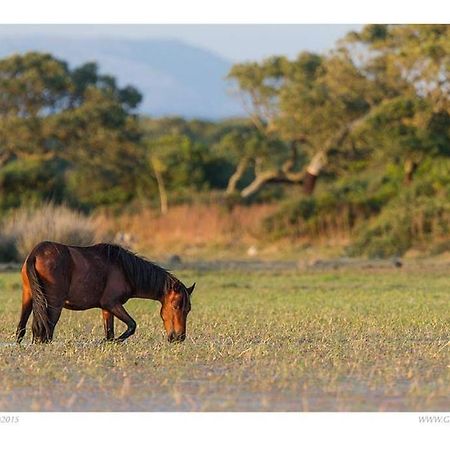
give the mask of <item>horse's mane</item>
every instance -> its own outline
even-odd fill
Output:
[[[156,298],[160,299],[171,289],[176,285],[181,283],[176,277],[167,270],[160,266],[118,245],[107,243],[97,245],[108,260],[119,265],[123,270],[128,281],[135,291],[144,291],[153,292]]]

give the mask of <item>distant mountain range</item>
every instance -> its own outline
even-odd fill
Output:
[[[140,90],[144,97],[139,111],[154,116],[179,115],[189,118],[218,119],[244,114],[238,100],[227,93],[227,85],[225,77],[233,63],[207,50],[202,49],[174,40],[131,40],[110,38],[76,37],[72,38],[52,36],[0,36],[0,58],[16,53],[35,51],[48,52],[66,61],[73,67],[93,60],[99,64],[100,72],[114,75],[121,85],[132,84]]]

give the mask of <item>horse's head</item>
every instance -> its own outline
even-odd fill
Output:
[[[190,296],[195,288],[195,282],[191,287],[187,288],[181,283],[177,282],[171,290],[170,288],[161,301],[162,305],[160,313],[168,338],[169,342],[177,342],[184,341],[186,334],[186,330],[187,316],[191,308]]]

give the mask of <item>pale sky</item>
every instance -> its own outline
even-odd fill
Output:
[[[303,24],[301,25],[0,25],[0,37],[10,35],[39,35],[88,36],[103,36],[132,39],[177,39],[199,47],[208,49],[231,61],[237,61],[259,59],[276,54],[283,54],[293,58],[301,51],[306,50],[318,52],[324,52],[332,48],[336,40],[344,36],[348,31],[361,29],[362,25],[330,24],[323,25]]]

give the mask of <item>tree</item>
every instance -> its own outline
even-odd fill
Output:
[[[385,78],[391,86],[401,84],[405,87],[405,81],[419,96],[429,98],[433,103],[435,110],[449,110],[450,92],[450,81],[448,76],[450,69],[450,25],[441,24],[435,25],[368,25],[359,33],[353,32],[348,34],[343,41],[344,45],[355,45],[362,46],[368,58],[367,69],[373,72],[382,70],[385,74]]]
[[[169,206],[169,192],[173,194],[182,194],[189,190],[193,190],[197,192],[204,188],[208,187],[206,169],[207,169],[208,149],[202,144],[194,141],[183,134],[171,133],[169,134],[156,136],[151,134],[146,134],[144,141],[147,163],[150,170],[154,175],[158,189],[160,204],[160,210],[162,214],[167,213]]]
[[[313,194],[318,175],[326,169],[338,177],[349,159],[363,154],[367,157],[367,148],[376,151],[385,130],[371,126],[383,123],[389,127],[397,149],[403,149],[403,164],[405,168],[405,181],[411,180],[419,158],[415,155],[426,153],[430,147],[442,146],[436,134],[431,138],[427,124],[447,123],[450,88],[448,78],[450,48],[449,25],[428,26],[414,25],[402,26],[368,25],[359,33],[350,33],[331,54],[324,56],[302,52],[296,60],[291,61],[283,57],[273,57],[258,63],[237,64],[230,70],[229,79],[233,81],[255,128],[265,140],[269,150],[262,146],[249,152],[241,145],[241,155],[232,178],[229,194],[234,191],[238,181],[251,165],[254,171],[253,179],[239,191],[242,198],[257,192],[268,183],[302,184],[305,195]],[[373,140],[363,135],[370,129]],[[399,151],[392,151],[399,157]],[[265,165],[266,170],[258,170]]]
[[[0,61],[0,167],[15,157],[27,154],[39,154],[46,153],[48,149],[45,140],[45,118],[67,106],[67,93],[70,88],[70,80],[69,69],[65,63],[46,54],[29,53],[25,55],[16,55]]]
[[[356,54],[355,48],[364,57],[360,64],[366,77],[375,80],[388,93],[372,116],[366,127],[360,130],[366,142],[376,149],[377,157],[397,161],[404,166],[404,183],[410,184],[420,163],[425,157],[447,153],[449,147],[450,101],[450,83],[448,75],[450,67],[450,25],[368,25],[359,33],[349,33],[341,43],[349,53]]]
[[[96,64],[90,62],[71,71],[66,63],[48,54],[29,53],[0,60],[0,168],[18,160],[36,159],[40,161],[61,160],[66,163],[49,165],[65,172],[67,196],[72,201],[88,206],[128,200],[135,191],[135,180],[144,155],[140,145],[141,132],[133,110],[142,98],[139,92],[131,86],[119,89],[113,77],[99,74]],[[55,177],[61,178],[59,173],[54,173]]]
[[[256,128],[268,143],[273,142],[278,144],[267,153],[278,153],[278,164],[263,171],[256,171],[253,181],[241,191],[241,196],[246,197],[258,191],[267,183],[274,182],[303,184],[305,194],[313,194],[316,179],[326,163],[328,154],[331,150],[342,145],[350,133],[367,115],[371,107],[371,103],[376,102],[370,80],[365,79],[345,52],[338,52],[327,58],[312,53],[303,53],[294,61],[290,61],[285,58],[271,58],[259,64],[253,63],[239,64],[233,67],[229,75],[237,84],[242,99]],[[258,158],[244,153],[238,167],[245,165],[245,160],[262,165],[261,159],[267,159],[258,151]]]

